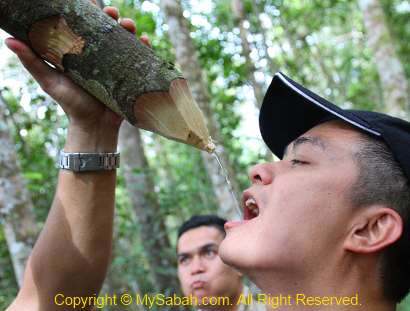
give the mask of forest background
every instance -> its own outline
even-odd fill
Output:
[[[343,107],[382,111],[408,119],[410,114],[409,88],[410,68],[410,2],[397,0],[315,0],[309,1],[253,0],[156,0],[150,1],[104,0],[99,5],[116,5],[120,10],[121,16],[133,18],[138,26],[138,35],[147,34],[156,53],[177,64],[189,81],[196,99],[204,113],[212,136],[218,143],[223,162],[229,173],[236,196],[248,186],[247,171],[250,165],[273,158],[265,148],[258,131],[258,109],[273,74],[279,70]],[[192,214],[217,213],[228,218],[235,217],[234,202],[214,158],[195,149],[125,125],[120,134],[120,150],[123,154],[116,195],[115,243],[111,267],[102,291],[109,292],[171,293],[177,288],[175,248],[177,227]],[[17,293],[27,257],[44,222],[53,197],[58,171],[55,164],[58,150],[63,146],[67,122],[63,112],[40,88],[5,47],[3,38],[0,42],[0,230],[0,309],[4,309]],[[400,311],[410,311],[410,298],[399,306]]]

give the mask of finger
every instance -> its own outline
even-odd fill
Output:
[[[58,80],[59,74],[42,60],[34,54],[34,53],[27,45],[20,41],[13,38],[9,38],[4,41],[9,49],[16,54],[24,66],[37,81],[44,90],[52,89],[52,82]]]
[[[108,6],[103,9],[103,10],[106,14],[110,16],[115,20],[117,21],[119,18],[119,12],[117,8],[116,7]]]
[[[123,18],[122,20],[121,18],[120,24],[121,26],[130,32],[134,34],[136,33],[136,26],[133,20],[129,18]]]
[[[140,38],[140,41],[145,45],[151,48],[151,46],[152,48],[151,43],[149,39],[148,36],[144,35],[143,34]]]
[[[97,5],[97,1],[95,0],[91,0],[91,2],[95,5]]]

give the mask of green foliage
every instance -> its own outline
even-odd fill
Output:
[[[167,217],[168,223],[173,224],[170,228],[170,232],[174,235],[177,228],[182,222],[194,214],[216,212],[217,208],[210,183],[201,160],[201,156],[199,151],[190,147],[160,137],[147,134],[148,138],[147,145],[155,150],[152,154],[148,152],[150,166],[156,169],[155,184],[158,188],[158,198],[165,217]],[[170,240],[175,244],[175,239]]]
[[[113,289],[116,293],[123,292],[133,292],[133,284],[137,283],[141,292],[150,292],[153,287],[152,281],[149,277],[149,259],[147,258],[138,235],[139,228],[132,205],[129,199],[127,192],[123,175],[119,173],[116,191],[116,202],[114,235],[115,239],[113,260],[109,269],[109,278],[115,279],[114,284],[118,286]]]
[[[399,55],[405,68],[407,78],[410,79],[410,44],[408,44],[410,37],[410,12],[409,5],[408,1],[394,0],[381,0],[387,19],[388,24],[394,40],[396,44],[395,48]]]
[[[338,104],[347,107],[380,110],[383,105],[379,78],[370,52],[367,46],[362,14],[355,0],[332,1],[328,0],[300,1],[267,0],[244,0],[245,9],[253,60],[259,77],[263,79],[262,83],[266,88],[275,70],[280,70]],[[222,139],[234,164],[242,189],[248,185],[247,171],[250,165],[263,159],[257,137],[246,137],[237,133],[251,131],[243,128],[244,116],[241,109],[247,105],[254,105],[249,85],[238,29],[234,20],[230,0],[214,0],[210,11],[200,11],[198,1],[186,0],[183,3],[191,32],[211,97],[211,104],[222,133]],[[54,104],[22,71],[15,60],[0,72],[20,87],[0,82],[2,93],[8,104],[8,118],[24,175],[33,200],[38,223],[43,224],[53,197],[56,181],[55,157],[58,149],[62,148],[67,121]],[[165,256],[175,256],[176,231],[181,222],[193,214],[218,213],[218,207],[199,150],[147,133],[144,138],[148,160],[154,176],[155,192],[151,194],[160,202],[162,215],[166,221],[166,232],[158,233],[171,235],[172,248],[158,251]],[[153,291],[150,262],[140,240],[136,218],[120,171],[117,188],[114,255],[109,275],[110,283],[116,286],[115,291],[135,291],[138,286],[142,293]],[[148,34],[155,52],[167,60],[175,62],[175,56],[169,40],[163,14],[158,12],[159,0],[151,1],[117,0],[104,2],[117,6],[122,16],[136,19],[138,37],[142,34]],[[410,77],[410,12],[402,9],[404,1],[396,0],[382,0],[387,19],[408,77]],[[3,232],[0,232],[0,308],[6,306],[16,294],[17,289]],[[160,267],[166,273],[175,278],[175,267]],[[408,299],[400,307],[400,311],[410,310]],[[145,10],[147,2],[156,10]],[[134,174],[142,174],[141,170],[135,169]],[[29,104],[22,105],[28,99]]]
[[[408,295],[406,299],[403,300],[401,304],[400,303],[397,309],[397,311],[410,311],[410,295]]]
[[[370,54],[367,48],[365,32],[363,26],[362,15],[355,1],[316,1],[306,2],[290,1],[274,7],[279,10],[278,22],[283,26],[283,31],[274,33],[267,30],[267,35],[280,45],[280,53],[276,60],[279,67],[293,77],[336,103],[349,107],[353,106],[359,108],[380,109],[382,104],[381,100],[377,73]],[[272,11],[273,9],[262,7],[262,11]],[[264,4],[269,7],[269,3]]]

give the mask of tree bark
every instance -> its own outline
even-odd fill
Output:
[[[17,282],[21,287],[26,263],[36,239],[39,229],[36,224],[35,217],[33,211],[33,205],[22,175],[20,166],[18,162],[17,153],[10,134],[6,118],[6,105],[0,93],[0,144],[3,148],[0,148],[0,220],[3,227]]]
[[[231,165],[222,144],[223,140],[220,131],[219,126],[214,117],[214,113],[210,105],[211,100],[205,82],[195,47],[189,32],[188,21],[184,18],[182,8],[179,0],[161,0],[161,5],[166,15],[167,23],[170,29],[169,33],[170,39],[175,49],[177,61],[181,67],[183,73],[189,82],[195,99],[205,116],[210,134],[219,144],[220,150],[218,150],[222,163],[228,172],[237,201],[239,191],[239,187],[235,177],[234,170]],[[227,184],[223,175],[215,158],[208,154],[203,153],[204,164],[208,172],[212,182],[214,192],[222,215],[231,218],[237,218],[236,203],[232,197],[230,192],[230,188]]]
[[[120,147],[122,155],[124,161],[122,166],[127,188],[140,228],[141,239],[145,250],[149,258],[154,281],[157,291],[165,294],[173,291],[177,293],[179,287],[174,274],[169,273],[169,269],[173,269],[176,265],[175,256],[171,255],[171,248],[163,215],[155,193],[154,183],[152,177],[144,151],[142,140],[139,131],[124,121],[120,131]]]
[[[88,0],[52,0],[23,1],[7,0],[0,0],[0,27],[27,44],[39,55],[60,70],[65,72],[78,84],[132,124],[205,150],[212,151],[212,145],[201,113],[192,97],[185,80],[172,63],[164,61],[155,55],[152,49],[144,45],[115,21]]]
[[[363,12],[365,28],[367,30],[368,44],[373,52],[375,61],[380,78],[386,112],[397,117],[410,118],[410,101],[408,84],[403,66],[398,56],[395,51],[394,43],[388,28],[382,6],[378,0],[360,0],[359,3]]]

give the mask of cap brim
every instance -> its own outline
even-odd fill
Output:
[[[371,128],[368,123],[349,111],[342,109],[323,98],[305,88],[280,72],[274,76],[272,81],[264,98],[260,112],[259,120],[259,124],[262,137],[269,148],[277,157],[282,158],[285,148],[295,139],[315,126],[327,119],[340,119],[363,131],[375,136],[381,136],[379,132]]]

